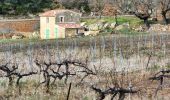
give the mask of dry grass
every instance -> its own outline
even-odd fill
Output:
[[[155,91],[158,85],[158,82],[154,81],[153,82],[149,80],[148,81],[149,77],[153,75],[151,72],[145,71],[138,71],[134,72],[130,72],[124,73],[125,72],[119,73],[113,73],[115,72],[110,73],[106,73],[100,74],[100,72],[97,76],[93,77],[89,77],[86,81],[81,84],[77,86],[75,85],[77,84],[73,83],[70,96],[70,100],[92,100],[97,98],[97,94],[90,88],[91,85],[95,85],[103,89],[110,87],[114,87],[115,83],[118,83],[120,87],[127,88],[129,85],[130,82],[131,84],[135,90],[139,90],[137,94],[130,94],[126,96],[126,99],[135,100],[141,100],[141,98],[145,99],[149,99],[149,98],[153,100],[157,98],[158,99],[164,96],[164,99],[162,100],[168,100],[170,96],[169,94],[170,90],[170,88],[168,86],[159,91],[157,97],[154,96]],[[64,81],[57,81],[56,84],[50,87],[50,92],[48,93],[45,92],[45,90],[44,86],[39,87],[35,93],[35,88],[38,84],[39,83],[35,80],[27,80],[26,82],[22,82],[22,91],[20,95],[18,91],[18,88],[14,87],[5,87],[6,89],[5,91],[1,91],[0,96],[0,97],[4,99],[15,100],[21,99],[28,100],[43,100],[51,98],[49,99],[51,100],[62,100],[66,99],[68,88],[69,84],[64,84]],[[93,82],[89,81],[89,78],[93,78],[91,79],[90,80],[97,80],[92,83]],[[168,85],[169,81],[167,80],[164,82],[167,83],[165,86]],[[109,96],[104,100],[109,100],[110,96]]]

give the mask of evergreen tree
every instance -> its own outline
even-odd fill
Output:
[[[56,7],[56,2],[55,2],[52,0],[1,0],[0,3],[0,14],[5,15],[26,15],[30,13],[33,14],[39,13],[40,12],[44,10],[42,9],[47,9],[45,8],[51,9],[55,7]]]

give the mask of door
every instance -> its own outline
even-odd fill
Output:
[[[50,30],[48,29],[46,29],[45,34],[45,39],[50,39]]]

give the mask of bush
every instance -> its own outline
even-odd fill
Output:
[[[39,32],[33,32],[29,37],[29,39],[39,39],[40,37],[40,36]]]

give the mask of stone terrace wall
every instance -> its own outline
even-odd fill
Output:
[[[12,30],[16,32],[32,32],[36,30],[36,29],[40,27],[39,26],[40,20],[38,19],[15,19],[17,20],[13,19],[15,20],[0,20],[0,29],[8,29]]]

